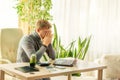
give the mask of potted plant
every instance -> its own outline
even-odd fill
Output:
[[[51,0],[17,0],[18,2],[15,7],[15,8],[17,11],[17,12],[19,19],[19,25],[24,26],[24,28],[30,28],[27,30],[29,30],[28,34],[34,29],[36,21],[39,19],[50,20],[52,20],[52,15],[51,17],[50,11],[52,7],[52,3]],[[25,23],[28,25],[23,25],[20,23]]]
[[[55,32],[53,42],[53,47],[55,48],[56,54],[56,58],[60,58],[71,57],[75,58],[78,57],[78,59],[84,60],[85,57],[89,47],[91,36],[87,38],[87,37],[84,39],[83,40],[79,37],[77,41],[77,46],[75,46],[76,44],[76,40],[73,41],[69,43],[70,44],[66,47],[63,46],[61,42],[61,39],[58,35],[56,26],[54,23],[54,34]]]
[[[61,42],[61,39],[58,34],[57,31],[56,25],[54,23],[54,34],[55,32],[54,36],[53,43],[52,42],[54,49],[55,47],[56,54],[56,58],[64,58],[68,57],[77,58],[83,60],[84,60],[85,57],[89,47],[91,36],[87,38],[87,37],[84,39],[83,40],[79,37],[77,41],[77,46],[75,46],[76,44],[76,40],[73,41],[69,43],[70,44],[66,47],[63,46]],[[76,73],[71,75],[75,76],[79,76],[82,74],[78,73]]]

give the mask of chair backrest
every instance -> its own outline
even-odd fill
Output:
[[[21,29],[17,28],[3,28],[2,30],[1,28],[0,34],[0,38],[1,42],[0,46],[1,50],[1,58],[3,59],[7,59],[11,61],[12,62],[16,62],[16,58],[17,54],[18,44],[20,40],[23,35],[23,33]]]
[[[101,62],[99,63],[106,65],[107,67],[107,69],[105,69],[104,74],[105,78],[118,78],[116,79],[120,78],[120,54],[107,54],[103,55],[103,57],[101,58]]]

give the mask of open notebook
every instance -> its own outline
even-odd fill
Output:
[[[21,67],[16,67],[15,69],[25,73],[29,72],[40,71],[38,69],[30,67],[31,66],[23,66]]]

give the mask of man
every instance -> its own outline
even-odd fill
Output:
[[[49,22],[45,20],[38,20],[36,26],[35,31],[29,35],[23,37],[20,42],[19,44],[17,56],[17,62],[29,62],[30,60],[31,53],[32,54],[36,54],[36,57],[38,63],[40,59],[46,51],[46,53],[47,53],[49,57],[53,60],[55,59],[55,52],[51,44],[52,39],[52,35],[51,30],[50,31],[51,26]],[[49,78],[45,78],[42,80],[49,80]]]

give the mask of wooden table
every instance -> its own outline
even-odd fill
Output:
[[[77,65],[73,67],[67,67],[64,69],[60,69],[56,68],[48,69],[45,67],[35,66],[40,69],[39,70],[38,72],[33,72],[33,74],[29,73],[24,73],[14,69],[16,68],[14,67],[17,67],[29,65],[29,63],[19,63],[5,64],[1,65],[0,74],[0,80],[4,80],[4,74],[6,73],[14,77],[16,77],[22,80],[33,80],[41,78],[51,77],[63,75],[68,75],[68,80],[71,80],[71,74],[81,72],[86,72],[91,71],[98,70],[98,80],[102,80],[103,70],[104,68],[105,70],[106,66],[93,63],[79,60],[77,63]]]

